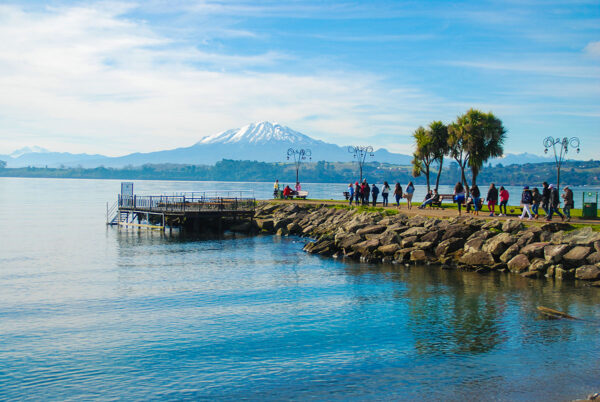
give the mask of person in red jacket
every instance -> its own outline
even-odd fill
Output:
[[[500,188],[500,202],[499,206],[500,212],[500,216],[506,216],[507,214],[507,205],[509,198],[509,193],[502,185]],[[504,212],[501,211],[504,209]]]
[[[288,199],[290,196],[292,191],[288,184],[286,186],[283,191],[283,193],[284,199]]]

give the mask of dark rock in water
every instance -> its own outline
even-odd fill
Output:
[[[280,229],[281,228],[287,228],[287,224],[288,226],[293,220],[289,218],[284,218],[280,219],[275,219],[274,222],[274,230],[276,231]]]
[[[554,275],[555,278],[561,280],[569,280],[574,279],[575,269],[566,269],[560,264],[555,266]]]
[[[413,250],[410,254],[410,261],[419,262],[423,262],[427,260],[427,256],[425,251],[417,249],[418,250]]]
[[[325,241],[320,241],[316,243],[314,247],[313,246],[309,252],[317,254],[328,255],[332,255],[336,250],[335,245],[333,240],[323,240]]]
[[[287,228],[288,232],[293,234],[297,234],[301,233],[302,229],[302,228],[298,223],[294,222],[293,222],[289,224],[288,223]]]
[[[400,245],[396,244],[388,244],[386,245],[381,246],[376,250],[380,253],[384,255],[393,255],[400,249]]]
[[[563,256],[563,261],[568,264],[573,265],[571,266],[579,265],[585,262],[585,258],[590,254],[592,248],[585,246],[577,246],[573,248]]]
[[[590,285],[594,287],[600,287],[600,281],[593,281],[595,282],[591,282]]]
[[[502,227],[502,231],[508,233],[516,232],[522,228],[523,226],[521,222],[517,220],[511,219],[509,219],[503,223]]]
[[[518,254],[518,255],[512,258],[507,264],[508,269],[512,272],[519,273],[523,272],[527,270],[530,264],[529,260],[526,256],[522,254]]]
[[[406,261],[410,258],[410,254],[417,249],[415,248],[405,248],[397,251],[394,255],[394,260],[401,263]]]
[[[491,253],[483,251],[476,251],[474,252],[466,253],[460,258],[460,262],[468,265],[475,266],[490,266],[496,263],[493,256]]]
[[[595,265],[586,265],[576,269],[575,274],[575,279],[586,280],[596,280],[600,279],[600,268]]]
[[[545,242],[535,242],[537,243],[532,243],[524,247],[520,250],[520,254],[524,254],[525,255],[530,259],[536,258],[540,258],[544,256],[544,248],[549,244]]]
[[[273,219],[256,219],[255,221],[257,225],[257,226],[260,230],[271,231],[273,230],[274,226]]]
[[[595,252],[589,255],[588,255],[586,259],[589,264],[596,264],[600,263],[600,252]]]
[[[549,245],[544,248],[544,254],[546,261],[553,263],[559,263],[562,259],[564,254],[570,249],[570,245],[560,244],[556,245],[552,244],[554,245]]]
[[[481,274],[489,273],[491,270],[491,268],[486,266],[482,266],[482,267],[477,268],[475,272]]]
[[[361,236],[360,236],[356,234],[345,234],[340,236],[336,236],[336,245],[341,248],[344,249],[348,249],[352,246],[361,242],[362,240]]]
[[[435,253],[438,257],[447,255],[460,249],[463,247],[465,240],[460,238],[450,238],[452,239],[443,240],[436,248]]]
[[[500,256],[508,247],[516,242],[516,238],[508,233],[501,233],[486,241],[483,250],[491,253],[495,256]]]
[[[518,254],[519,254],[519,247],[517,244],[513,244],[507,248],[505,252],[501,254],[499,258],[501,262],[506,263]]]
[[[368,234],[378,234],[383,232],[386,230],[386,226],[380,225],[370,225],[356,231],[357,234],[362,236]]]
[[[555,270],[557,266],[558,265],[551,265],[547,268],[545,276],[549,278],[553,278],[555,274]]]
[[[541,277],[541,273],[537,271],[525,271],[527,272],[522,272],[520,275],[527,278],[537,278]]]
[[[379,245],[379,240],[377,239],[372,239],[370,240],[366,240],[352,246],[352,249],[356,251],[362,255],[365,255],[371,252],[376,249]]]
[[[539,272],[543,274],[547,271],[548,267],[552,265],[553,264],[548,263],[545,259],[539,258],[535,258],[531,263],[529,267],[529,271],[535,271]]]

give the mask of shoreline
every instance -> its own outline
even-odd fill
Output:
[[[445,269],[459,269],[485,273],[493,271],[510,273],[533,279],[578,280],[600,288],[600,233],[587,226],[579,228],[565,222],[522,222],[511,217],[474,217],[470,215],[451,215],[445,210],[439,210],[434,216],[421,214],[422,210],[397,210],[390,208],[379,211],[362,211],[336,207],[340,203],[317,203],[309,201],[263,201],[258,204],[254,219],[254,229],[260,232],[278,235],[297,235],[314,239],[303,247],[306,252],[334,258],[343,258],[374,263],[438,265]]]

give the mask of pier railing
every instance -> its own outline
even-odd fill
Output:
[[[169,195],[147,196],[123,196],[119,195],[117,203],[120,210],[131,210],[161,213],[211,212],[215,212],[219,211],[224,212],[250,212],[255,210],[255,198],[251,197],[206,196],[203,192],[195,194]]]

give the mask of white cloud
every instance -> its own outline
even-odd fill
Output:
[[[13,6],[1,6],[0,13],[0,85],[3,94],[0,98],[0,152],[11,152],[16,143],[15,136],[23,139],[23,145],[39,145],[55,150],[116,155],[137,151],[148,151],[190,145],[206,135],[259,120],[276,120],[327,141],[346,143],[361,139],[374,132],[392,133],[402,126],[416,125],[432,100],[415,89],[387,89],[378,76],[340,71],[300,74],[251,72],[253,66],[266,66],[286,60],[289,56],[272,52],[246,56],[209,53],[157,34],[148,25],[121,16],[133,6],[116,4],[47,9],[30,13]],[[307,116],[321,115],[327,115],[317,120],[306,120]]]
[[[584,50],[587,54],[593,57],[600,57],[600,41],[594,41],[596,42],[591,42],[587,44]]]

